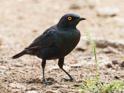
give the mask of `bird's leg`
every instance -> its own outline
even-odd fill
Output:
[[[43,59],[41,64],[42,68],[43,81],[44,84],[47,84],[47,82],[45,78],[44,69],[45,71],[46,60]]]
[[[64,58],[60,58],[58,62],[58,66],[68,75],[70,79],[68,80],[73,81],[73,79],[71,75],[64,69],[63,68],[64,62]]]

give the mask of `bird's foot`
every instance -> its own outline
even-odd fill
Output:
[[[46,78],[48,79],[43,79],[42,82],[43,84],[47,85],[51,85],[56,82],[55,81],[53,78]]]
[[[50,82],[45,79],[43,79],[42,82],[44,85],[50,85]]]

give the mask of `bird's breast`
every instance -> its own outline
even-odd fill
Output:
[[[61,34],[61,37],[60,35],[58,41],[59,39],[59,45],[58,45],[60,48],[62,52],[62,53],[64,56],[71,52],[76,46],[78,43],[80,39],[80,32],[76,31],[72,32],[66,32]]]

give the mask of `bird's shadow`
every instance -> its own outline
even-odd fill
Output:
[[[35,79],[31,79],[25,82],[28,84],[36,83],[39,84],[37,83],[43,84],[42,79],[37,78]],[[48,77],[50,78],[46,78],[46,79],[48,83],[48,85],[51,85],[56,83],[58,81],[55,81],[55,79]]]

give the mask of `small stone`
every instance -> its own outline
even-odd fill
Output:
[[[95,40],[96,47],[101,48],[106,48],[108,46],[108,42],[105,40],[97,40],[96,42]]]
[[[77,46],[76,50],[78,51],[82,51],[83,52],[87,50],[88,48],[88,42],[82,38],[81,39],[78,45]]]
[[[115,79],[121,79],[117,76],[114,76]]]
[[[72,86],[76,87],[80,87],[82,85],[80,84],[75,84]]]
[[[117,16],[117,15],[119,12],[119,8],[115,7],[106,7],[102,8],[99,8],[95,11],[97,11],[97,15],[101,17],[112,17]]]
[[[113,60],[112,63],[114,65],[118,64],[118,61],[117,60]]]
[[[79,9],[82,8],[77,4],[75,3],[71,5],[70,8],[71,9],[76,9],[74,10]]]
[[[101,51],[103,51],[103,53],[109,54],[113,52],[108,48],[105,48]]]
[[[84,0],[77,0],[77,1],[71,4],[69,8],[75,10],[81,9],[84,5],[85,7],[86,2],[85,4]]]
[[[106,64],[107,69],[108,68],[112,68],[112,66],[109,62],[108,64]]]
[[[86,50],[82,48],[76,48],[77,51],[81,51],[84,52]]]
[[[120,63],[120,67],[124,67],[124,61]]]
[[[0,66],[0,76],[5,75],[5,74],[8,69],[6,66]]]
[[[0,69],[0,76],[4,75],[6,71],[7,70]]]
[[[103,52],[107,54],[112,53],[118,53],[116,54],[120,53],[116,48],[110,47],[106,47],[108,48],[103,49]]]
[[[35,29],[31,31],[33,32],[34,33],[35,33],[39,31]]]

